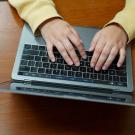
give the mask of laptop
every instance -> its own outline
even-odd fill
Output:
[[[80,36],[83,41],[85,49],[86,49],[87,59],[85,60],[81,58],[77,50],[75,51],[80,59],[80,67],[66,65],[66,63],[55,47],[54,52],[56,58],[56,62],[54,63],[49,60],[45,42],[41,36],[35,37],[32,32],[28,24],[25,24],[21,36],[19,46],[17,52],[15,61],[12,73],[13,82],[10,89],[24,93],[36,93],[33,95],[43,95],[51,97],[56,97],[72,99],[88,100],[95,99],[100,100],[104,99],[118,101],[124,100],[126,102],[132,100],[131,95],[133,91],[133,78],[132,73],[131,52],[131,48],[128,46],[126,49],[126,58],[124,63],[122,67],[118,68],[116,65],[118,60],[118,56],[117,56],[108,70],[104,70],[96,71],[90,67],[90,61],[92,56],[92,52],[89,52],[88,49],[91,41],[96,32],[100,31],[98,28],[90,27],[83,27],[75,26],[74,28],[79,32]]]

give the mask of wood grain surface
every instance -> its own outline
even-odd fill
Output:
[[[135,108],[115,105],[111,105],[95,103],[56,99],[41,97],[13,94],[0,92],[0,135],[135,135]],[[116,12],[123,8],[124,4],[124,0],[112,0],[114,1],[106,0],[55,0],[56,7],[60,14],[69,22],[74,25],[89,26],[96,26],[101,27],[107,22],[114,16]],[[14,9],[6,2],[0,2],[0,82],[6,81],[11,79],[11,73],[21,32],[23,25],[23,21],[19,17]],[[135,76],[134,62],[135,64],[135,51],[134,46],[132,50],[133,64],[133,73]]]

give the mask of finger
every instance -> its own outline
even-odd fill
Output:
[[[98,32],[98,34],[97,32],[91,42],[90,46],[89,51],[93,51],[95,48],[100,36],[100,32]]]
[[[126,52],[125,48],[121,48],[120,51],[120,57],[117,64],[118,67],[122,66],[123,63],[125,59],[126,53]]]
[[[99,71],[106,60],[109,55],[112,48],[112,45],[108,44],[106,44],[97,62],[95,68],[96,71]]]
[[[77,37],[80,39],[80,36],[78,32],[71,26],[70,28],[71,30],[76,36]]]
[[[109,55],[109,56],[104,64],[102,68],[103,70],[107,70],[108,68],[111,64],[115,58],[118,52],[118,49],[115,47],[113,47]]]
[[[53,46],[51,42],[47,42],[46,40],[46,44],[49,58],[52,62],[55,62],[55,57],[53,51]]]
[[[73,46],[69,40],[67,39],[69,38],[64,37],[61,42],[62,42],[62,43],[65,47],[70,57],[76,66],[79,66],[80,65],[79,58],[78,58]]]
[[[80,37],[79,33],[71,26],[72,33],[73,32],[76,36],[76,37],[80,39],[81,44],[83,44],[83,42]]]
[[[105,45],[105,44],[104,40],[99,40],[95,49],[90,63],[91,67],[94,67],[95,66],[102,51]]]
[[[73,62],[69,56],[67,52],[65,47],[61,44],[62,43],[56,40],[55,41],[55,45],[58,50],[68,65],[72,65],[73,63]]]
[[[72,32],[70,35],[68,35],[69,40],[73,43],[78,50],[81,56],[85,59],[86,59],[86,53],[83,45],[79,37],[77,36]]]

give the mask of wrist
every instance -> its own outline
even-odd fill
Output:
[[[121,27],[123,26],[118,23],[114,22],[112,23],[111,23],[105,26],[106,27],[111,26],[115,26],[121,29],[125,34],[127,40],[126,40],[128,43],[129,38],[127,33],[123,27]]]
[[[44,26],[50,22],[51,22],[55,20],[62,20],[62,18],[58,17],[52,17],[54,18],[50,18],[45,21],[41,24],[40,23],[39,30],[41,31]]]

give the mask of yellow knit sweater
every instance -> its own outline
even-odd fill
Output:
[[[35,32],[41,23],[50,18],[55,17],[60,17],[60,16],[57,12],[55,8],[55,3],[54,5],[53,0],[9,0],[10,4],[15,7],[17,11],[21,18],[25,20],[30,26],[33,32]],[[116,15],[109,23],[115,22],[118,23],[124,28],[128,35],[129,41],[135,38],[135,0],[126,0],[126,4],[124,9],[118,13]]]

